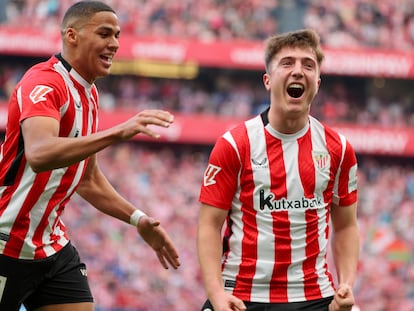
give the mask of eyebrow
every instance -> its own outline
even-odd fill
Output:
[[[112,27],[103,25],[103,26],[98,27],[97,30],[100,31],[106,31],[116,33],[114,34],[118,35],[120,34],[120,30],[117,30]]]
[[[280,59],[280,61],[286,60],[299,59],[302,61],[310,61],[316,63],[318,62],[314,59],[310,57],[299,57],[289,56],[285,56]]]

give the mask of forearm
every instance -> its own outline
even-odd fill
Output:
[[[359,256],[360,241],[359,236],[359,231],[356,224],[341,229],[333,233],[332,242],[333,256],[339,284],[347,284],[352,287],[354,283],[356,275]]]
[[[93,174],[89,175],[87,174],[80,184],[77,190],[78,194],[97,209],[102,212],[125,222],[129,223],[131,214],[135,210],[134,206],[120,195],[112,186],[99,169]]]
[[[38,139],[33,143],[25,145],[25,151],[29,162],[33,169],[38,172],[50,170],[62,167],[66,167],[84,160],[99,151],[121,140],[113,129],[92,134],[88,136],[74,138],[60,137],[51,136],[46,139]]]
[[[221,274],[221,263],[222,249],[221,234],[218,230],[207,225],[201,225],[198,229],[197,248],[199,261],[207,295],[210,299],[215,293],[218,293],[224,290]]]

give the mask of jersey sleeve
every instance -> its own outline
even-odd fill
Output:
[[[231,210],[231,205],[235,192],[237,188],[239,171],[241,166],[239,158],[236,151],[231,143],[223,137],[220,137],[217,141],[210,155],[209,161],[203,177],[203,181],[200,192],[199,201],[203,203],[227,210]]]
[[[58,74],[54,74],[53,72],[47,72],[37,78],[29,76],[22,80],[16,91],[17,100],[21,110],[20,118],[20,122],[27,118],[35,116],[42,116],[51,117],[60,120],[60,109],[68,100],[65,84]]]
[[[336,177],[336,186],[334,190],[334,203],[340,206],[348,206],[357,202],[357,161],[355,153],[353,148],[349,142],[345,139],[345,148],[343,157],[340,168]]]

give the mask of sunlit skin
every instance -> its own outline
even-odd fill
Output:
[[[113,59],[119,47],[119,42],[120,28],[117,16],[111,12],[100,12],[95,14],[85,23],[81,25],[75,25],[66,29],[64,34],[62,55],[83,78],[90,83],[94,82],[96,78],[105,76],[109,74]]]
[[[283,47],[274,57],[267,72],[263,75],[263,80],[265,88],[270,92],[270,99],[271,103],[268,117],[271,126],[279,132],[288,134],[295,133],[303,128],[308,121],[308,117],[311,104],[318,91],[321,82],[320,75],[320,69],[316,57],[315,52],[311,49]],[[288,94],[288,87],[293,84],[302,85],[304,92],[300,97],[294,98]]]

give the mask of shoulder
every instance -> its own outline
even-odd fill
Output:
[[[52,56],[49,60],[39,63],[31,67],[26,73],[23,78],[27,81],[33,80],[38,82],[47,83],[64,83],[64,79],[61,72],[60,73],[59,67],[61,66],[60,62],[56,57]]]
[[[55,57],[51,57],[50,59],[44,62],[39,63],[31,67],[25,74],[17,86],[21,88],[21,92],[28,94],[31,94],[31,96],[44,94],[47,93],[54,93],[56,97],[56,95],[62,95],[67,93],[66,91],[67,87],[64,78],[57,68],[59,65],[59,61]]]
[[[236,141],[241,143],[242,142],[246,142],[248,136],[252,135],[253,132],[262,131],[264,130],[264,127],[262,119],[260,115],[259,115],[238,124],[224,134],[223,137],[227,138],[231,137]]]
[[[337,143],[346,142],[346,137],[334,128],[320,121],[313,117],[308,117],[310,118],[310,122],[311,128],[314,133],[318,133],[324,136],[327,141],[329,140],[339,142]]]
[[[223,155],[235,154],[239,160],[243,158],[249,151],[252,147],[250,146],[255,142],[258,135],[262,135],[264,131],[264,126],[262,120],[260,116],[256,116],[246,121],[240,123],[236,125],[223,134],[216,142],[214,150],[219,153]]]
[[[345,136],[334,128],[325,124],[314,118],[310,117],[311,128],[313,139],[316,139],[323,143],[331,155],[335,155],[338,159],[342,159],[345,157],[355,157],[355,152],[351,144]]]

